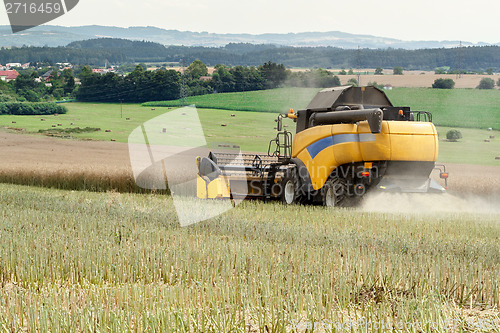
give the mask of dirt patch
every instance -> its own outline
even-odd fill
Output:
[[[0,151],[0,168],[11,167],[18,167],[35,169],[44,167],[48,167],[57,169],[62,168],[67,169],[85,167],[94,167],[99,168],[106,167],[112,169],[130,169],[130,162],[128,154],[128,146],[124,143],[93,141],[64,140],[47,137],[40,135],[23,135],[5,132],[0,131],[0,144],[2,148]]]

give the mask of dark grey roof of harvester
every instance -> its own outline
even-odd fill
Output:
[[[345,86],[338,87],[328,88],[321,91],[320,90],[307,107],[308,110],[326,111],[331,110],[335,110],[336,107],[346,105],[359,105],[359,104],[372,107],[388,107],[393,105],[382,90],[372,86],[363,87]]]

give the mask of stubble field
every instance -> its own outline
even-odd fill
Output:
[[[434,332],[439,331],[500,331],[498,307],[500,307],[499,211],[453,212],[428,211],[421,204],[410,211],[372,211],[368,208],[353,210],[326,210],[322,207],[304,206],[284,207],[278,203],[245,202],[223,215],[187,228],[179,227],[171,198],[163,195],[151,195],[63,191],[12,185],[0,185],[0,205],[2,209],[0,236],[0,326],[4,331],[127,332],[238,332],[373,331],[376,326],[382,331]]]

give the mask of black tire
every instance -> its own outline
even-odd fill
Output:
[[[344,207],[346,203],[347,187],[344,180],[337,177],[334,177],[327,180],[322,189],[321,192],[323,206],[330,207]]]
[[[287,170],[281,182],[281,198],[282,202],[288,205],[301,203],[300,185],[300,181],[295,167],[294,167]]]

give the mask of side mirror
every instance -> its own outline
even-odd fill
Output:
[[[274,121],[277,122],[277,126],[275,128],[278,132],[282,131],[282,118],[281,116],[277,116],[279,117]]]

